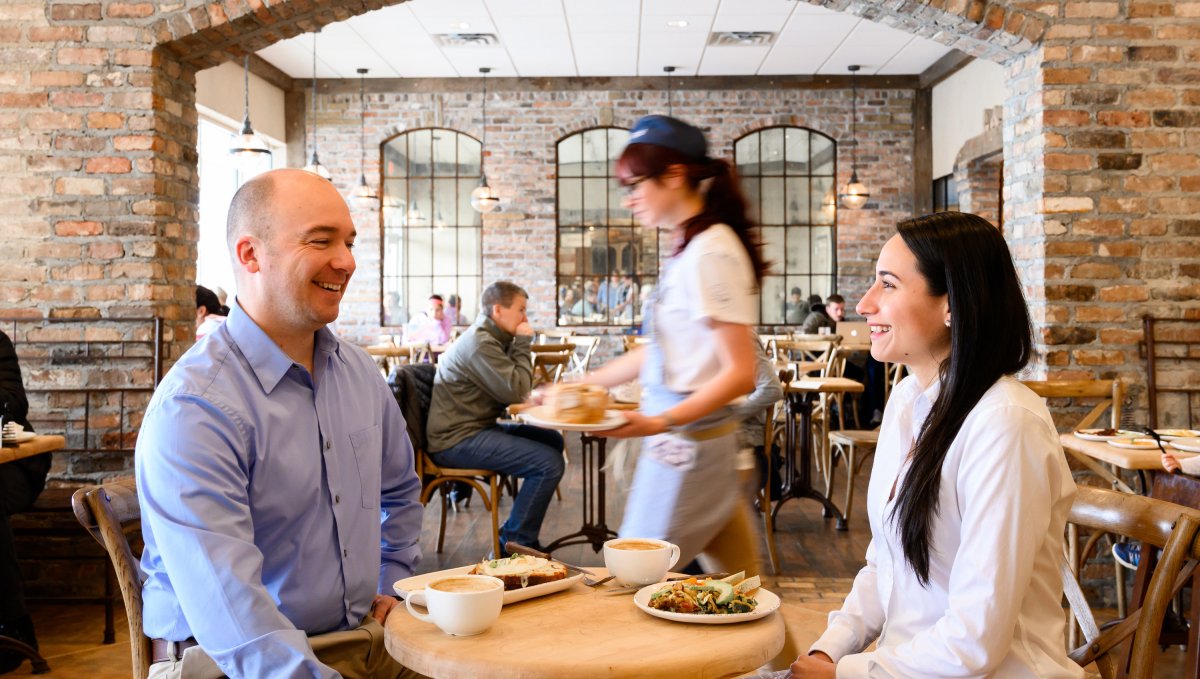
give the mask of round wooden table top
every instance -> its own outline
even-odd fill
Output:
[[[578,582],[567,591],[505,606],[495,626],[475,637],[452,637],[432,624],[418,621],[400,605],[387,618],[385,639],[388,651],[405,666],[427,676],[449,679],[501,676],[533,679],[571,677],[707,678],[734,677],[755,670],[782,651],[785,635],[783,619],[779,611],[750,622],[716,625],[679,623],[652,617],[634,606],[632,594],[604,594],[607,584],[592,589]],[[597,573],[607,574],[604,568],[591,568]]]

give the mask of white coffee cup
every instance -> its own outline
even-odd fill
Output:
[[[458,636],[473,636],[485,631],[497,620],[503,605],[504,582],[496,577],[470,574],[460,574],[442,577],[429,582],[424,589],[410,592],[405,601],[406,609],[417,619],[434,624],[447,634]],[[414,604],[426,607],[430,613],[426,614],[414,610]]]
[[[623,585],[645,585],[661,582],[665,577],[669,569],[677,563],[680,557],[679,547],[666,541],[647,538],[621,537],[605,542],[603,552],[606,569]]]

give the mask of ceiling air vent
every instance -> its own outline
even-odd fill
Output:
[[[710,34],[708,44],[712,46],[768,46],[774,41],[775,33],[766,31],[729,31],[727,32],[714,32]]]
[[[499,41],[495,34],[487,33],[449,33],[445,34],[435,34],[434,37],[439,44],[444,47],[488,47],[498,45]]]

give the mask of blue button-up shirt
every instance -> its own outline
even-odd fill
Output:
[[[144,631],[149,637],[180,641],[193,636],[229,677],[337,677],[336,672],[316,660],[305,635],[354,628],[367,615],[376,592],[390,593],[393,581],[411,575],[420,555],[418,543],[422,514],[413,452],[399,408],[371,359],[324,328],[316,333],[313,374],[291,360],[236,303],[227,321],[186,353],[169,372],[150,401],[137,443],[135,462],[145,544],[141,564],[146,577],[143,592]]]

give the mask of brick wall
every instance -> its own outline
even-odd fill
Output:
[[[527,89],[517,82],[489,82],[486,170],[490,183],[502,197],[501,209],[484,217],[484,280],[513,279],[531,292],[530,319],[536,327],[555,327],[555,151],[557,140],[580,130],[606,123],[628,128],[642,114],[666,112],[666,93],[596,88],[579,90]],[[883,88],[859,90],[859,175],[872,189],[872,200],[863,211],[839,211],[838,289],[854,301],[865,291],[878,250],[897,220],[911,215],[913,123],[913,89]],[[850,89],[763,89],[678,90],[673,96],[674,114],[706,129],[713,154],[732,161],[734,140],[761,127],[786,124],[812,128],[843,142],[850,138]],[[483,134],[479,93],[409,94],[376,92],[369,95],[367,181],[378,183],[378,144],[398,131],[436,124],[479,137]],[[321,82],[317,99],[318,145],[339,189],[348,195],[359,179],[359,99],[356,82]],[[339,322],[339,332],[357,342],[368,343],[394,331],[379,328],[380,293],[378,212],[355,212],[359,230],[358,267]],[[838,187],[849,181],[849,145],[839,144]]]
[[[1002,184],[1001,157],[994,156],[986,158],[979,158],[955,165],[954,179],[956,184],[959,208],[963,212],[968,212],[981,216],[996,226],[1000,226],[1000,192]]]

